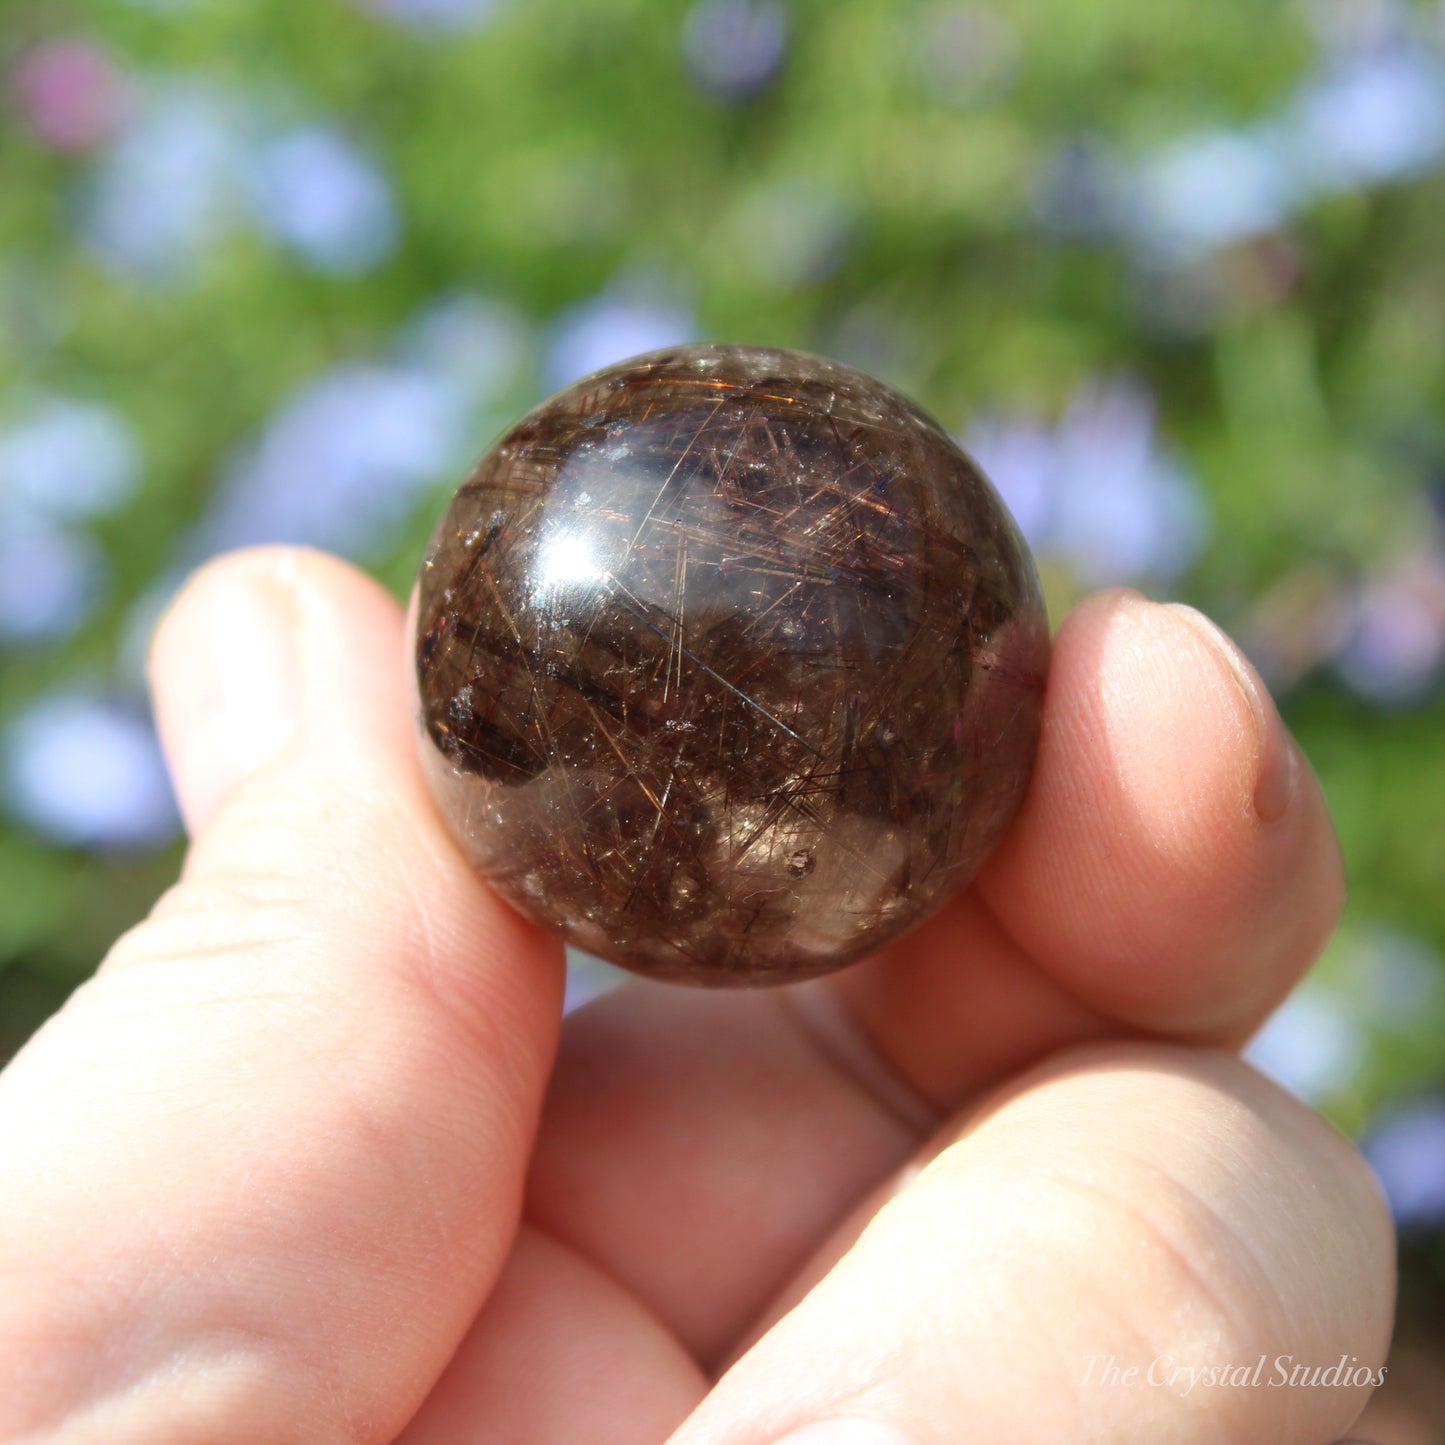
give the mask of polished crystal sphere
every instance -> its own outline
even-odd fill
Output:
[[[785,350],[703,344],[653,353],[580,381],[527,416],[495,445],[453,497],[424,559],[416,604],[415,658],[423,757],[439,805],[462,848],[499,895],[585,950],[647,975],[707,984],[782,983],[831,970],[881,946],[935,910],[972,877],[1021,804],[1036,748],[1049,645],[1038,579],[1017,530],[989,482],[935,422],[888,387],[848,367]]]

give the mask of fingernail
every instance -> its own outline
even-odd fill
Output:
[[[277,754],[295,732],[300,700],[300,674],[294,636],[295,618],[283,558],[221,564],[202,574],[184,589],[157,629],[149,666],[158,722],[188,831],[195,833],[236,786]]]
[[[875,1421],[863,1419],[837,1419],[814,1422],[776,1441],[774,1445],[913,1445],[910,1440],[891,1426]]]
[[[1258,739],[1259,757],[1253,799],[1254,810],[1262,822],[1271,823],[1283,817],[1295,792],[1299,762],[1297,746],[1287,731],[1269,694],[1251,664],[1230,638],[1211,620],[1196,609],[1183,603],[1168,603],[1169,607],[1188,622],[1227,666],[1245,698],[1254,720]]]

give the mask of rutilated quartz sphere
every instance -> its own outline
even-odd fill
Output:
[[[424,763],[440,807],[464,851],[500,896],[581,948],[646,975],[709,985],[783,983],[832,970],[876,949],[934,911],[972,877],[1021,804],[1036,749],[1049,643],[1038,579],[1018,531],[989,482],[934,421],[888,387],[852,369],[794,351],[701,344],[651,353],[578,382],[530,414],[495,445],[456,493],[428,549],[417,586],[415,656]]]

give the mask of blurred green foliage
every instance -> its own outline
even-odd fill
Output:
[[[877,371],[964,433],[982,416],[1032,417],[1052,427],[1088,386],[1133,377],[1157,403],[1157,442],[1193,480],[1210,516],[1209,540],[1189,567],[1133,580],[1193,600],[1259,651],[1337,812],[1352,883],[1349,924],[1323,975],[1348,998],[1360,947],[1380,929],[1414,940],[1435,970],[1445,943],[1445,711],[1435,677],[1394,706],[1344,685],[1333,661],[1372,582],[1439,544],[1439,490],[1445,473],[1444,170],[1428,159],[1287,196],[1267,215],[1199,244],[1150,236],[1147,185],[1155,161],[1199,134],[1269,135],[1311,85],[1378,55],[1436,56],[1442,21],[1433,10],[1329,7],[1046,0],[1008,10],[895,0],[804,0],[779,8],[787,44],[776,71],[745,96],[700,76],[686,49],[697,8],[658,0],[515,0],[469,26],[422,28],[346,0],[195,0],[189,4],[7,0],[0,22],[12,92],[0,135],[0,393],[19,408],[33,392],[102,401],[132,429],[143,464],[130,499],[90,525],[109,564],[104,600],[74,633],[0,651],[0,724],[55,689],[83,685],[131,696],[154,583],[192,561],[221,477],[301,388],[346,362],[386,362],[411,320],[439,297],[467,291],[514,309],[523,326],[505,378],[472,409],[468,436],[478,447],[548,387],[569,315],[600,297],[686,316],[699,336],[822,350]],[[150,95],[183,82],[230,111],[242,140],[323,122],[371,158],[395,199],[396,243],[371,265],[320,266],[255,225],[220,223],[196,257],[158,276],[115,265],[86,223],[97,183]],[[66,846],[18,815],[0,826],[0,1056],[13,1049],[173,877],[179,852]],[[87,46],[121,77],[129,118],[85,145],[49,142],[12,82],[39,47]],[[1393,1097],[1442,1082],[1441,1013],[1433,1003],[1410,1026],[1371,1033],[1369,1059],[1332,1093],[1338,1118],[1360,1127]],[[413,497],[383,543],[354,549],[394,588],[404,591],[454,470]],[[1044,548],[1055,620],[1089,581]],[[1201,185],[1201,213],[1236,202]]]

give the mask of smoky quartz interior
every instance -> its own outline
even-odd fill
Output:
[[[893,390],[853,369],[800,353],[742,346],[690,346],[653,353],[581,381],[528,415],[484,457],[447,508],[420,570],[414,654],[426,768],[442,811],[474,866],[516,908],[586,950],[644,974],[711,985],[787,982],[836,968],[882,945],[936,909],[974,874],[1021,804],[1035,754],[1049,646],[1040,588],[1024,543],[990,483],[936,423]]]

